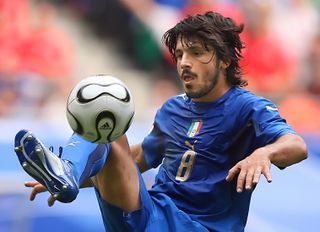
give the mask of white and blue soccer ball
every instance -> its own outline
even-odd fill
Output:
[[[73,131],[85,139],[95,143],[108,143],[114,141],[126,132],[130,126],[132,122],[135,110],[133,99],[128,87],[120,80],[114,76],[106,75],[96,75],[94,76],[90,76],[82,80],[74,87],[69,95],[67,102],[67,120]]]

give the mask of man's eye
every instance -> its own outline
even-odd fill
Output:
[[[203,52],[198,50],[194,50],[196,51],[193,51],[193,53],[195,56],[199,56],[203,54]]]
[[[178,53],[175,54],[175,59],[177,60],[182,58],[182,54]]]

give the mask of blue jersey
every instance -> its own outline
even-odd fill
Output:
[[[210,230],[219,231],[240,231],[244,229],[246,223],[251,196],[251,192],[244,191],[240,193],[236,193],[236,180],[230,183],[225,180],[229,169],[239,161],[252,153],[255,149],[273,142],[279,137],[287,133],[295,133],[280,116],[276,106],[267,99],[257,96],[239,87],[233,87],[216,101],[208,103],[196,103],[184,94],[172,97],[157,112],[152,130],[144,140],[142,145],[146,160],[150,167],[160,167],[153,187],[149,191],[152,196],[162,192],[171,198],[178,208],[189,214],[191,218],[199,222]]]

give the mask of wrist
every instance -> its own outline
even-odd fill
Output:
[[[272,163],[276,154],[275,148],[274,150],[271,146],[264,146],[266,147],[262,147],[257,150],[260,150],[261,155],[265,156],[266,158],[270,160],[271,164]]]

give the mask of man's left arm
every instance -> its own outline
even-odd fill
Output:
[[[242,192],[244,188],[249,191],[258,183],[260,178],[261,174],[264,175],[268,182],[272,182],[272,177],[270,172],[271,164],[273,164],[281,168],[284,168],[291,165],[299,162],[307,158],[307,148],[306,144],[303,139],[299,136],[295,134],[287,134],[280,137],[273,143],[257,149],[250,155],[244,159],[238,162],[235,166],[230,169],[228,174],[226,178],[227,181],[232,181],[238,174],[237,181],[237,186],[236,188],[237,192]]]

